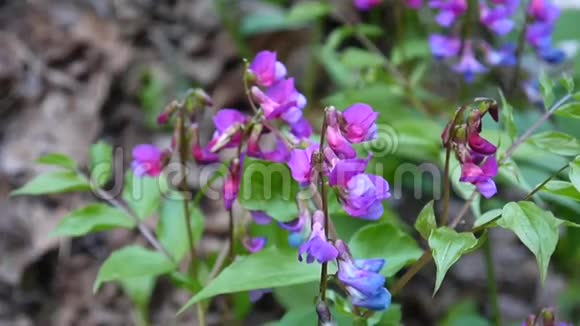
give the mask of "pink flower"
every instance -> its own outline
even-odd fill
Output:
[[[357,9],[361,11],[367,11],[377,6],[382,3],[382,0],[354,0],[354,4]]]
[[[352,143],[358,143],[375,139],[377,130],[376,120],[379,114],[372,109],[369,105],[361,103],[356,103],[345,110],[342,114],[343,124],[341,124],[342,131],[346,139]]]
[[[132,153],[133,157],[133,161],[131,164],[131,166],[135,175],[140,177],[146,175],[151,177],[155,177],[159,175],[162,171],[163,167],[163,159],[164,155],[162,151],[153,145],[147,144],[136,145]]]
[[[249,67],[249,71],[254,77],[257,84],[261,86],[269,87],[277,81],[285,77],[287,71],[285,66],[281,62],[277,61],[277,57],[276,52],[266,51],[262,51],[257,54],[252,62]]]
[[[462,165],[462,171],[460,179],[461,182],[467,182],[475,185],[477,190],[486,198],[490,198],[497,193],[496,183],[492,180],[498,174],[498,163],[494,156],[488,156],[481,165],[476,165],[475,163],[467,162]]]

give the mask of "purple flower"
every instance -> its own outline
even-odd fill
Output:
[[[337,157],[343,159],[347,159],[356,157],[356,152],[347,138],[343,135],[343,131],[341,130],[340,121],[342,119],[342,115],[333,108],[331,108],[327,113],[326,120],[327,118],[326,139],[329,147],[333,150]]]
[[[354,306],[361,307],[376,311],[386,310],[391,302],[391,295],[384,286],[385,278],[379,273],[385,262],[383,259],[365,259],[353,260],[349,251],[343,241],[338,240],[336,246],[339,251],[338,266],[338,278],[344,285],[350,296],[351,301]]]
[[[306,223],[306,222],[310,223],[311,218],[309,210],[306,208],[300,212],[298,217],[295,219],[291,221],[287,222],[279,222],[279,226],[283,229],[291,232],[294,233],[300,232],[303,228]]]
[[[533,23],[528,26],[526,32],[526,41],[536,49],[541,48],[549,47],[551,43],[551,38],[553,29],[552,25],[544,23]]]
[[[376,137],[377,129],[376,120],[379,114],[372,109],[369,105],[361,103],[356,103],[342,112],[342,123],[340,124],[343,135],[350,143],[358,143],[375,139]]]
[[[546,23],[551,24],[555,22],[559,16],[560,12],[557,6],[556,6],[548,0],[531,0],[530,4],[528,8],[528,14],[535,19],[534,20]]]
[[[283,163],[287,162],[290,156],[290,152],[285,144],[282,140],[278,139],[277,138],[276,146],[272,151],[264,152],[262,153],[261,158],[265,160],[279,163]]]
[[[480,4],[480,20],[482,24],[495,33],[500,36],[506,35],[512,30],[514,26],[514,22],[511,18],[515,12],[515,10],[513,10],[517,8],[517,1],[515,7],[512,6],[510,7],[503,5],[497,5],[492,8],[487,7],[482,1]]]
[[[474,132],[469,135],[468,140],[469,145],[472,150],[479,154],[486,155],[491,155],[496,153],[497,147],[482,137],[477,133]]]
[[[303,117],[301,117],[298,121],[292,124],[291,123],[290,129],[291,127],[291,133],[296,137],[300,139],[307,139],[312,135],[313,131],[311,126],[308,120]]]
[[[461,182],[467,182],[475,185],[478,191],[486,198],[490,198],[497,193],[496,183],[492,180],[498,174],[498,163],[494,156],[488,156],[480,167],[474,163],[467,162],[462,165],[462,171],[460,179]]]
[[[527,81],[523,83],[523,89],[526,96],[531,103],[535,105],[542,106],[543,102],[542,95],[540,90],[539,83],[537,80],[530,80],[532,81]]]
[[[383,215],[384,209],[381,201],[390,198],[389,186],[386,180],[379,176],[361,173],[354,176],[348,180],[345,187],[339,187],[339,199],[344,210],[351,216],[369,220],[377,220]]]
[[[223,196],[224,206],[226,210],[231,210],[238,193],[240,184],[240,179],[241,167],[238,159],[236,157],[229,166],[229,170],[224,183],[223,190]]]
[[[324,230],[324,214],[319,210],[314,213],[313,220],[312,231],[310,235],[309,240],[300,246],[298,258],[302,262],[302,254],[307,254],[306,261],[308,263],[312,263],[315,259],[320,263],[322,263],[334,260],[338,255],[338,251],[332,244],[328,242]]]
[[[475,57],[470,40],[465,42],[463,54],[458,63],[453,66],[453,70],[464,75],[465,80],[469,83],[473,81],[476,74],[481,74],[487,70]]]
[[[467,5],[466,0],[430,0],[429,5],[432,8],[439,9],[440,11],[436,18],[436,22],[441,26],[445,27],[449,27],[454,24],[457,18],[463,14],[467,9]]]
[[[243,240],[243,244],[246,249],[251,253],[255,253],[261,251],[264,247],[267,241],[267,239],[263,237],[256,237],[252,238],[248,237]]]
[[[433,56],[437,59],[442,59],[447,58],[454,57],[459,54],[461,43],[460,39],[456,37],[449,37],[439,34],[433,34],[429,36],[429,43]]]
[[[383,0],[354,0],[354,4],[357,9],[363,11],[367,11],[379,5],[382,1]]]
[[[422,7],[422,0],[405,0],[405,4],[408,8],[413,9],[420,9],[421,5]]]
[[[249,71],[254,77],[257,84],[261,86],[267,87],[271,86],[275,82],[285,77],[287,72],[285,66],[281,62],[277,61],[277,56],[275,52],[267,51],[262,51],[257,54],[252,62],[249,67]]]
[[[226,109],[228,108],[219,110],[213,120],[216,130],[208,146],[211,152],[215,152],[225,147],[234,147],[238,146],[242,138],[242,133],[241,126],[247,122],[247,117],[236,109]]]
[[[297,181],[302,187],[307,186],[310,182],[313,175],[312,158],[313,153],[317,149],[317,145],[313,144],[305,149],[296,149],[292,150],[288,163],[288,167],[290,168],[293,179]]]
[[[159,176],[162,171],[163,167],[163,159],[164,155],[162,151],[153,145],[147,144],[141,144],[134,147],[132,154],[133,156],[133,160],[131,166],[135,175],[139,177],[146,175],[150,177],[154,177]]]
[[[250,211],[250,213],[254,222],[255,223],[259,225],[267,225],[271,223],[272,221],[272,217],[267,214],[263,211]]]
[[[256,101],[259,103],[267,119],[272,120],[270,119],[282,118],[290,124],[298,122],[302,116],[302,110],[306,105],[306,98],[296,90],[293,78],[279,80],[265,91],[265,93],[257,87],[252,87],[251,92]]]
[[[492,47],[485,43],[481,43],[481,47],[483,51],[485,60],[489,65],[494,66],[512,66],[516,64],[516,58],[515,54],[516,48],[513,44],[505,44],[498,50],[493,49]]]
[[[346,186],[349,180],[353,177],[364,172],[368,164],[370,157],[366,159],[351,159],[339,160],[332,168],[329,175],[329,185],[333,187],[336,186]]]
[[[210,164],[215,163],[219,161],[219,155],[216,154],[211,152],[208,147],[204,147],[197,145],[199,144],[194,144],[192,148],[192,153],[193,157],[198,164]]]

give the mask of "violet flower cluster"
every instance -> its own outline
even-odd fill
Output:
[[[322,210],[302,194],[313,189],[321,177],[327,180],[345,211],[353,217],[370,220],[378,220],[383,214],[382,201],[390,197],[388,182],[379,176],[365,173],[370,157],[358,159],[353,144],[374,140],[377,132],[376,120],[378,115],[369,105],[358,103],[341,112],[333,108],[326,109],[323,139],[328,143],[319,153],[320,146],[311,139],[312,127],[302,114],[307,102],[305,97],[296,89],[293,78],[287,77],[287,69],[277,58],[276,52],[262,51],[250,63],[244,77],[246,87],[254,112],[251,116],[236,109],[226,108],[217,111],[213,119],[215,132],[207,144],[202,146],[193,114],[184,122],[179,120],[171,146],[165,151],[147,143],[134,148],[132,168],[137,176],[158,177],[174,151],[189,147],[191,151],[187,154],[199,164],[208,164],[216,162],[227,155],[226,151],[235,152],[234,158],[230,159],[222,190],[224,207],[231,212],[238,195],[245,156],[288,165],[293,179],[304,189],[296,199],[299,214],[295,219],[285,223],[279,222],[277,226],[289,232],[288,240],[290,245],[298,249],[299,261],[326,263],[336,261],[339,268],[338,279],[344,285],[354,305],[374,310],[385,310],[390,304],[390,295],[384,286],[385,278],[378,273],[384,264],[384,260],[354,260],[343,241],[328,238],[327,221]],[[249,253],[259,252],[266,246],[267,238],[245,235],[241,242]],[[250,211],[253,222],[260,225],[272,224],[273,218],[262,211]],[[169,107],[158,118],[158,123],[167,123],[176,113],[175,107]],[[259,298],[267,289],[250,292],[253,299]],[[200,102],[211,103],[210,99],[203,93]],[[275,145],[269,147],[265,146],[268,142],[265,138]],[[185,147],[180,144],[183,140],[187,134]]]
[[[379,114],[366,104],[358,103],[341,112],[332,107],[326,109],[324,135],[327,145],[321,149],[319,144],[311,143],[305,148],[292,150],[288,166],[294,179],[306,191],[313,189],[322,176],[336,194],[339,202],[347,213],[357,219],[378,220],[383,214],[383,201],[390,197],[389,184],[380,176],[365,173],[370,158],[358,158],[353,144],[363,143],[375,139],[377,131],[376,120]],[[353,305],[373,310],[384,310],[389,306],[391,297],[384,285],[385,279],[379,273],[385,261],[380,259],[362,260],[353,260],[347,247],[341,240],[330,241],[327,236],[324,213],[319,209],[312,211],[310,204],[300,196],[297,198],[299,214],[297,219],[289,223],[281,223],[280,226],[291,232],[289,239],[291,245],[299,248],[299,261],[305,259],[307,263],[317,262],[322,263],[338,261],[338,279],[347,290]]]
[[[482,128],[482,119],[488,112],[493,120],[497,122],[499,118],[497,105],[493,103],[475,108],[462,107],[458,110],[454,118],[445,128],[442,137],[444,146],[453,150],[461,166],[461,172],[460,181],[473,184],[476,188],[478,192],[486,198],[490,198],[497,193],[497,188],[493,179],[497,176],[498,170],[498,163],[495,155],[498,148],[480,135]]]

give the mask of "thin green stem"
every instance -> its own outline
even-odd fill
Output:
[[[446,146],[445,164],[444,169],[444,178],[443,176],[444,188],[443,209],[441,221],[440,225],[446,225],[448,218],[448,214],[450,198],[450,186],[449,173],[450,165],[451,147],[448,143]]]
[[[234,241],[235,237],[234,224],[234,220],[233,209],[229,209],[231,210],[228,210],[229,218],[229,222],[228,226],[229,230],[229,236],[228,255],[228,259],[230,263],[233,262],[234,258]]]
[[[187,181],[187,171],[186,167],[189,150],[189,142],[187,141],[186,130],[187,125],[186,124],[187,114],[184,107],[181,107],[179,121],[178,153],[179,157],[181,178],[179,186],[180,191],[184,194],[182,199],[183,209],[183,218],[185,223],[189,249],[190,253],[190,259],[189,272],[194,276],[198,273],[195,265],[196,255],[195,243],[193,238],[191,218],[189,203],[189,191]]]
[[[325,109],[323,121],[320,138],[319,150],[316,156],[316,165],[318,172],[318,179],[322,203],[322,208],[324,216],[324,230],[326,238],[328,239],[330,217],[328,214],[328,199],[326,191],[326,186],[324,177],[323,162],[323,152],[325,140],[325,136],[328,123],[327,120],[327,110]],[[324,262],[322,265],[321,270],[319,294],[319,299],[326,305],[326,295],[328,266],[328,262]],[[323,321],[319,318],[318,322],[320,325]]]
[[[494,326],[501,326],[501,316],[499,307],[498,292],[495,273],[494,267],[493,254],[493,250],[491,242],[488,238],[483,245],[483,249],[485,264],[487,279],[488,301],[490,302],[492,310],[492,318]]]
[[[533,196],[551,180],[562,172],[569,167],[569,163],[567,163],[547,178],[541,183],[534,188],[523,200],[528,200]]]
[[[421,269],[429,263],[433,259],[432,255],[431,250],[426,250],[423,254],[415,264],[413,264],[393,286],[390,290],[392,296],[396,296]]]

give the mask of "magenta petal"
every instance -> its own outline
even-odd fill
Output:
[[[373,134],[373,129],[376,133],[376,120],[379,114],[372,109],[369,105],[361,103],[357,103],[346,109],[342,114],[345,123],[344,130],[344,137],[352,143],[359,143],[366,140],[369,140]]]
[[[219,110],[213,120],[216,128],[218,131],[223,132],[227,130],[230,127],[236,124],[240,124],[245,123],[246,119],[245,115],[235,109],[226,109],[228,108]]]
[[[482,178],[484,174],[483,170],[478,166],[476,164],[470,163],[464,163],[462,166],[462,171],[460,179],[461,182],[476,182]]]
[[[383,177],[375,175],[370,175],[369,173],[368,177],[374,185],[375,187],[375,195],[377,200],[381,200],[388,199],[391,195],[389,191],[390,188],[388,183]]]
[[[469,135],[469,137],[468,141],[471,148],[475,151],[481,154],[488,155],[494,154],[496,152],[497,148],[491,143],[482,137],[477,133],[474,132]]]
[[[135,146],[132,153],[133,157],[136,161],[156,161],[160,160],[162,153],[160,149],[153,145],[149,144],[141,144],[136,146]]]
[[[485,175],[489,177],[494,177],[497,175],[498,171],[498,163],[495,157],[493,156],[489,156],[481,167],[482,170]]]

